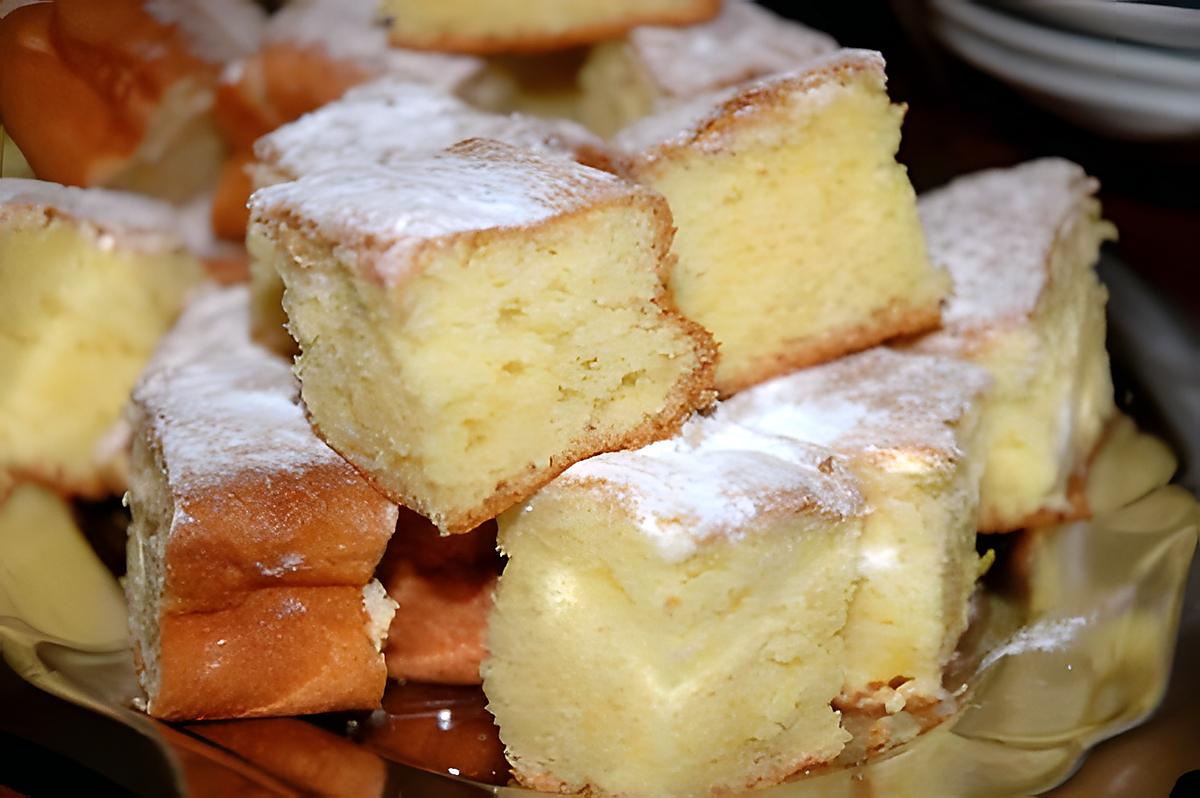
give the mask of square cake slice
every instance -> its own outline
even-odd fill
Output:
[[[314,434],[299,403],[299,389],[287,361],[250,342],[248,334],[248,293],[241,287],[207,292],[195,301],[163,342],[134,391],[134,449],[128,502],[131,512],[126,588],[136,660],[149,714],[162,718],[191,719],[304,713],[377,707],[387,678],[382,645],[395,606],[372,575],[396,526],[398,509]]]
[[[179,238],[180,218],[170,206],[144,197],[100,189],[80,189],[29,179],[1,178],[0,193],[0,472],[46,482],[62,492],[95,496],[124,490],[122,436],[113,434],[134,383],[158,341],[180,311],[186,296],[201,279],[204,269]]]
[[[485,54],[553,51],[591,43],[618,36],[633,27],[646,24],[689,24],[710,18],[719,11],[722,0],[521,0],[382,0],[382,13],[390,20],[391,42],[398,46],[449,52]]]
[[[545,157],[572,159],[601,169],[612,168],[607,144],[578,124],[563,120],[551,120],[518,114],[505,115],[476,110],[439,88],[420,85],[405,78],[387,77],[349,91],[346,96],[268,134],[254,144],[253,184],[258,188],[295,179],[303,175],[329,169],[353,169],[356,165],[371,163],[387,164],[436,153],[468,138],[488,138],[526,148]],[[283,286],[274,266],[269,244],[258,239],[248,242],[251,253],[252,319],[256,338],[276,350],[291,353],[294,343],[284,328],[287,320],[281,305]]]
[[[678,228],[675,249],[680,259],[669,286],[680,311],[712,331],[720,347],[716,385],[725,396],[779,374],[872,346],[894,336],[925,331],[938,326],[940,302],[949,284],[944,272],[929,265],[915,200],[905,169],[895,161],[903,109],[887,99],[883,59],[874,51],[842,50],[811,60],[799,70],[695,99],[641,120],[617,136],[616,143],[630,154],[625,174],[665,195]]]
[[[983,455],[978,429],[979,407],[991,380],[984,370],[952,358],[909,354],[878,348],[764,383],[723,403],[718,415],[758,431],[826,446],[842,455],[861,481],[868,510],[858,553],[860,578],[843,633],[845,682],[838,704],[844,709],[883,715],[905,709],[915,715],[946,698],[941,675],[968,623],[968,605],[979,571],[975,530]]]
[[[836,50],[838,45],[830,36],[781,17],[749,0],[727,0],[720,14],[709,21],[687,26],[643,26],[632,29],[625,37],[598,44],[591,49],[579,74],[581,122],[601,135],[610,136],[644,116],[673,103],[750,80],[795,69],[809,59]]]
[[[960,178],[945,187],[922,196],[919,206],[933,262],[948,269],[955,287],[944,311],[944,330],[917,340],[916,348],[965,358],[988,369],[996,383],[982,415],[986,463],[981,491],[979,530],[997,532],[1087,514],[1082,485],[1087,463],[1115,409],[1105,338],[1107,292],[1094,271],[1101,243],[1115,237],[1115,228],[1101,218],[1096,183],[1077,165],[1061,159],[1041,159],[1007,169],[991,170]]]
[[[834,453],[820,447],[756,433],[737,425],[698,417],[674,438],[638,450],[601,455],[575,465],[524,504],[499,517],[499,542],[509,560],[497,586],[483,670],[485,691],[517,780],[539,790],[600,795],[684,796],[733,793],[771,784],[836,757],[848,738],[830,704],[843,687],[843,628],[857,573],[857,545],[864,507],[856,481]]]
[[[284,307],[301,351],[297,366],[306,406],[320,434],[394,499],[432,520],[444,532],[466,532],[526,497],[573,463],[595,453],[641,445],[672,434],[690,411],[711,401],[713,346],[707,332],[673,312],[663,286],[670,269],[671,215],[662,197],[607,174],[569,162],[552,161],[501,143],[470,139],[436,156],[397,164],[318,173],[258,191],[252,199],[254,234],[271,242],[285,287]]]

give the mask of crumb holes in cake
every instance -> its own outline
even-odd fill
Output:
[[[516,376],[523,374],[526,370],[526,366],[523,362],[514,360],[505,362],[501,367],[501,370],[508,374]]]
[[[645,370],[638,370],[626,374],[621,378],[621,387],[631,388],[636,386],[645,375]]]

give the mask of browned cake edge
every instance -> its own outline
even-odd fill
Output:
[[[695,0],[689,10],[632,13],[622,20],[590,25],[584,25],[557,33],[529,33],[507,37],[497,36],[446,35],[427,37],[408,36],[393,23],[389,30],[389,41],[393,46],[421,50],[479,55],[516,54],[530,54],[554,51],[620,37],[635,27],[651,25],[684,26],[708,21],[720,11],[723,0]]]

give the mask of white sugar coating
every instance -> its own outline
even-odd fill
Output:
[[[334,466],[343,469],[348,483],[362,478],[314,433],[299,401],[299,388],[288,361],[253,343],[249,336],[249,295],[246,286],[208,290],[194,299],[170,333],[164,338],[133,392],[134,405],[151,426],[158,440],[172,491],[181,496],[193,490],[217,487],[248,474],[268,481],[273,474],[300,473],[313,468]]]
[[[167,203],[138,194],[98,188],[81,188],[40,180],[20,178],[0,178],[0,224],[28,210],[40,210],[54,216],[71,219],[84,224],[121,245],[144,250],[162,250],[183,248],[184,242],[179,232],[181,223],[178,213]]]
[[[519,114],[503,115],[475,109],[443,90],[409,81],[402,77],[388,76],[353,89],[341,98],[257,140],[254,155],[280,177],[292,178],[324,169],[366,162],[385,164],[408,158],[431,155],[467,138],[487,138],[523,147],[546,157],[574,158],[580,149],[604,151],[604,142],[578,124],[565,120],[551,120]]]
[[[985,370],[952,358],[878,348],[776,378],[734,396],[720,406],[716,415],[758,431],[826,446],[856,462],[865,459],[893,468],[929,469],[950,466],[961,456],[954,424],[971,411],[992,382]]]
[[[628,43],[635,56],[661,91],[670,96],[690,97],[757,77],[792,70],[811,58],[837,49],[838,45],[832,37],[781,17],[747,0],[727,0],[721,13],[709,22],[683,27],[649,26],[636,28],[628,34]]]
[[[386,166],[369,164],[349,170],[322,171],[255,191],[250,201],[252,219],[270,224],[273,219],[298,225],[320,238],[354,252],[360,269],[389,286],[399,283],[410,273],[416,251],[425,243],[465,232],[524,227],[604,201],[643,195],[646,191],[608,174],[567,161],[542,159],[527,151],[489,140],[468,140],[432,157],[398,160]]]
[[[1002,320],[1023,318],[1033,311],[1047,284],[1049,255],[1059,235],[1076,219],[1099,185],[1075,164],[1055,157],[1030,161],[1008,169],[989,170],[961,177],[940,189],[923,194],[917,202],[932,263],[947,269],[955,286],[943,309],[943,326],[952,331],[984,328]]]
[[[603,454],[574,464],[545,489],[551,491],[575,484],[616,494],[628,503],[642,531],[655,542],[663,558],[676,563],[690,557],[704,541],[715,538],[741,539],[761,517],[773,514],[804,514],[839,520],[859,515],[865,511],[857,481],[834,453],[823,447],[762,433],[719,418],[694,417],[677,436],[636,450]]]
[[[761,108],[779,106],[785,97],[789,102],[803,102],[817,109],[829,102],[840,87],[841,76],[850,72],[874,71],[883,77],[884,63],[882,56],[873,50],[839,49],[812,58],[793,70],[703,94],[665,106],[660,110],[635,122],[619,132],[614,138],[617,148],[629,153],[651,158],[660,150],[694,141],[701,147],[718,148],[722,146],[725,131],[715,124],[724,119],[748,116]]]
[[[160,23],[179,27],[191,46],[194,55],[211,62],[220,64],[250,54],[258,49],[265,29],[266,16],[260,6],[250,0],[145,0],[143,8]]]
[[[482,68],[483,62],[476,57],[409,50],[389,46],[387,27],[379,17],[379,0],[298,0],[287,5],[270,18],[264,38],[269,43],[319,47],[334,59],[355,62],[375,74],[392,74],[447,89],[453,89]]]

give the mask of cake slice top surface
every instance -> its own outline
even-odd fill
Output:
[[[114,243],[140,250],[162,250],[182,248],[184,244],[180,234],[181,221],[177,212],[167,203],[137,194],[98,188],[82,188],[33,179],[17,178],[0,178],[0,225],[33,211],[51,217],[61,217],[85,224],[100,234],[100,246],[111,247]]]
[[[320,48],[331,58],[344,61],[353,61],[374,72],[392,74],[428,85],[451,89],[483,67],[483,61],[475,57],[412,50],[390,46],[387,27],[379,17],[378,0],[300,0],[287,4],[269,18],[264,36],[267,44]]]
[[[368,165],[349,170],[329,170],[306,175],[295,181],[262,188],[250,198],[253,219],[279,219],[307,229],[320,238],[356,251],[359,269],[390,287],[403,281],[414,266],[414,258],[423,243],[469,232],[528,227],[600,202],[655,196],[651,192],[603,172],[563,160],[545,159],[519,148],[486,139],[471,139],[430,157],[398,160],[386,166]]]
[[[807,59],[838,49],[833,37],[780,17],[747,0],[729,0],[719,15],[709,22],[684,27],[648,26],[636,28],[628,34],[629,45],[659,88],[669,96],[689,97],[756,77],[794,69]]]
[[[864,510],[858,483],[834,453],[822,447],[758,432],[724,419],[696,416],[676,436],[635,450],[602,454],[574,465],[552,482],[548,490],[571,485],[586,486],[628,503],[642,531],[654,541],[665,560],[681,561],[691,556],[704,541],[718,538],[739,539],[750,533],[759,519],[769,515],[803,514],[833,522],[860,515]]]
[[[949,357],[898,352],[885,348],[877,348],[771,380],[734,396],[722,404],[717,414],[759,432],[817,444],[829,448],[857,462],[870,461],[890,471],[922,471],[946,468],[962,456],[954,427],[990,385],[990,377],[983,369]]]
[[[678,147],[698,146],[706,150],[719,150],[724,147],[727,134],[738,126],[739,120],[754,115],[758,110],[779,106],[784,99],[799,95],[816,108],[827,101],[843,76],[859,72],[876,72],[883,81],[885,64],[881,55],[876,51],[843,48],[817,55],[788,71],[703,94],[665,106],[662,110],[638,120],[618,133],[613,142],[623,151],[652,159]]]
[[[394,76],[387,76],[349,91],[344,97],[266,135],[255,143],[256,158],[293,177],[327,168],[366,162],[384,163],[434,153],[468,138],[488,138],[523,147],[547,157],[573,158],[580,146],[604,150],[604,142],[581,126],[567,120],[551,120],[519,114],[503,115],[476,110],[447,92]]]
[[[171,332],[163,339],[134,390],[133,398],[158,436],[172,491],[178,495],[219,487],[247,475],[268,480],[272,474],[300,474],[316,468],[333,469],[350,484],[363,479],[313,432],[299,400],[299,388],[288,361],[255,344],[249,337],[249,295],[246,286],[208,290],[193,300]]]
[[[188,42],[193,54],[214,64],[222,64],[230,60],[247,55],[258,49],[265,25],[265,15],[260,6],[250,0],[145,0],[142,6],[149,15],[161,24],[178,28]]]
[[[983,171],[956,179],[944,187],[921,195],[918,206],[932,263],[948,269],[955,287],[942,310],[943,327],[951,331],[967,331],[1030,315],[1047,285],[1049,257],[1055,242],[1098,189],[1098,183],[1075,164],[1059,158],[1044,158],[1010,168]]]

